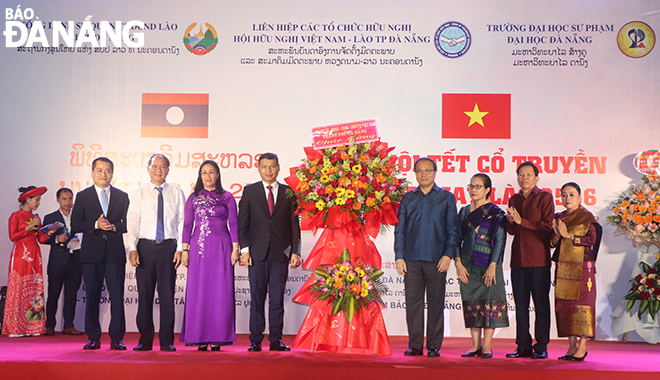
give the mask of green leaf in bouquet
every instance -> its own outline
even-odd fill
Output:
[[[345,310],[346,314],[347,322],[350,322],[352,319],[356,309],[355,301],[355,297],[346,297],[348,298],[346,304]]]
[[[660,300],[655,300],[650,302],[649,311],[651,318],[653,319],[660,308]]]
[[[638,313],[638,318],[642,319],[641,318],[642,314],[646,311],[649,305],[649,301],[647,300],[642,300],[640,304],[640,305]]]
[[[634,305],[635,301],[634,299],[630,299],[627,304],[626,312],[630,311],[631,309]]]
[[[346,247],[340,257],[340,262],[342,263],[345,261],[350,261],[350,254],[347,248]]]
[[[644,273],[648,273],[648,272],[650,268],[650,267],[647,263],[643,262],[640,262],[640,264],[642,267]]]

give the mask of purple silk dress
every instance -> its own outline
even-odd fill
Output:
[[[201,190],[198,196],[191,194],[186,203],[182,242],[190,244],[190,261],[188,269],[185,308],[180,340],[187,345],[201,345],[205,344],[222,345],[229,345],[236,340],[235,334],[234,272],[231,262],[232,242],[238,242],[237,213],[237,204],[232,194],[227,191],[219,195],[214,191]]]

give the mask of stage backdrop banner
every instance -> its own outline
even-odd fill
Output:
[[[213,158],[220,164],[223,186],[239,200],[245,185],[259,180],[256,161],[261,153],[272,151],[280,156],[282,182],[288,168],[299,164],[314,128],[375,119],[381,139],[394,147],[402,175],[416,185],[412,164],[419,156],[431,156],[438,164],[437,184],[455,193],[459,207],[470,202],[466,187],[473,173],[486,172],[494,180],[493,201],[502,207],[517,190],[516,166],[529,159],[541,169],[539,186],[555,194],[557,212],[562,210],[559,187],[571,180],[583,187],[583,204],[605,224],[609,203],[641,176],[631,166],[635,154],[660,147],[660,53],[655,46],[660,23],[659,3],[642,0],[580,0],[527,3],[516,1],[410,1],[338,0],[330,2],[285,1],[170,1],[151,2],[15,1],[4,1],[0,57],[0,162],[3,176],[0,227],[6,231],[9,215],[18,209],[18,187],[35,184],[49,187],[38,212],[43,215],[56,210],[55,191],[62,186],[79,191],[91,185],[91,160],[102,155],[115,161],[114,185],[130,194],[149,180],[145,160],[157,151],[172,159],[169,180],[190,193],[202,161]],[[624,236],[614,237],[614,228],[606,225],[598,262],[596,339],[613,340],[610,315],[626,293],[637,250]],[[403,279],[395,271],[392,230],[374,240],[382,255],[388,292],[383,312],[389,334],[406,335]],[[291,269],[286,292],[285,334],[296,334],[308,307],[290,301],[311,272]],[[466,336],[458,283],[453,265],[447,278],[446,336]],[[246,267],[235,267],[237,333],[248,333],[250,292]],[[136,331],[137,292],[133,268],[127,265],[125,301],[128,331]],[[510,248],[506,248],[504,268],[511,327],[497,331],[497,337],[515,337],[514,305],[509,280]],[[186,268],[179,268],[176,292],[176,331],[180,330],[185,302]],[[0,236],[0,268],[7,268],[12,245],[6,233]],[[83,328],[85,292],[79,292],[76,327]],[[304,258],[317,237],[305,231],[301,250]],[[106,331],[110,315],[105,291],[102,302],[102,323]],[[42,246],[43,266],[48,262],[48,247]],[[7,270],[1,269],[0,284],[7,284]]]

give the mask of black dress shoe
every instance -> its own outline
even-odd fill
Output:
[[[169,345],[160,347],[160,351],[171,352],[175,352],[177,350],[175,346],[171,344]]]
[[[482,358],[486,359],[494,357],[493,356],[493,354],[492,349],[489,353],[483,352],[481,354],[481,358]]]
[[[251,344],[247,351],[250,352],[261,352],[262,350],[261,344],[259,343],[251,343]]]
[[[221,346],[217,346],[211,345],[211,351],[221,351]]]
[[[506,356],[508,358],[528,358],[532,356],[532,350],[527,350],[515,349],[517,350],[512,353],[507,353]]]
[[[111,341],[110,345],[110,349],[113,350],[120,350],[122,351],[127,349],[122,340],[117,340],[115,341]]]
[[[429,357],[440,357],[440,354],[438,349],[429,349],[427,355]]]
[[[583,362],[586,357],[588,353],[589,352],[585,352],[585,354],[581,357],[572,356],[565,360],[576,362]]]
[[[55,327],[48,327],[47,326],[46,331],[43,335],[48,336],[54,336],[55,333],[54,328]]]
[[[204,345],[199,345],[197,350],[200,351],[207,351],[208,349],[208,345],[206,344],[202,344]]]
[[[151,351],[152,349],[152,347],[151,346],[147,346],[140,343],[132,349],[134,350],[132,351]]]
[[[95,350],[100,349],[101,345],[99,340],[89,340],[87,344],[82,348],[85,350]]]
[[[548,357],[548,352],[546,351],[534,351],[532,355],[531,356],[532,359],[547,359]]]
[[[273,342],[270,343],[270,347],[269,350],[272,351],[291,351],[290,347],[286,345],[280,340],[279,341]]]
[[[404,352],[404,356],[423,356],[423,351],[418,349],[410,348]]]
[[[481,347],[475,351],[469,351],[461,355],[463,357],[473,357],[482,355],[482,347]]]
[[[569,359],[573,357],[573,355],[566,355],[558,357],[558,360],[571,360]]]

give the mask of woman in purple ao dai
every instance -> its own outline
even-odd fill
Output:
[[[183,233],[183,250],[182,261],[188,268],[185,310],[180,340],[188,346],[198,346],[198,351],[207,351],[210,344],[212,351],[219,351],[222,345],[231,345],[235,340],[234,265],[239,258],[237,219],[237,204],[232,194],[222,188],[219,168],[216,162],[207,160],[200,167],[195,189],[186,202]]]

